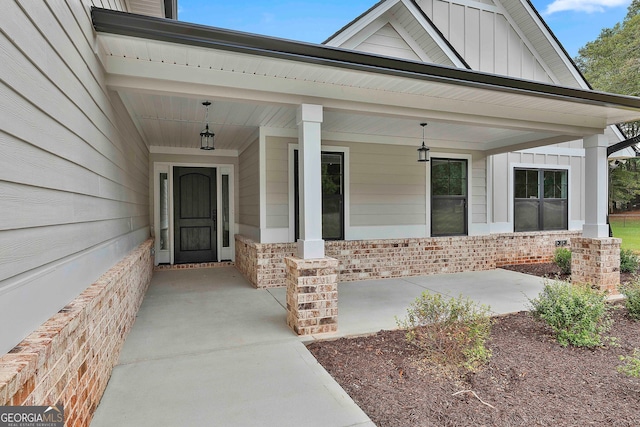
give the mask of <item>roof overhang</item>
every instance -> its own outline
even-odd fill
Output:
[[[109,87],[122,93],[141,93],[200,99],[204,97],[250,105],[277,105],[291,109],[302,103],[319,103],[328,111],[352,119],[352,123],[334,124],[334,130],[328,125],[322,129],[344,136],[358,128],[358,118],[375,116],[384,120],[401,123],[396,134],[385,135],[384,141],[392,136],[397,143],[415,143],[416,130],[402,132],[412,121],[425,120],[439,123],[448,136],[439,141],[437,135],[431,147],[452,147],[451,128],[459,127],[464,132],[455,148],[493,153],[508,151],[572,140],[602,132],[607,125],[640,119],[640,98],[559,86],[484,73],[374,55],[320,45],[292,41],[174,21],[93,8],[92,13],[94,27],[98,33]],[[486,139],[475,141],[471,135],[474,128],[486,130]]]

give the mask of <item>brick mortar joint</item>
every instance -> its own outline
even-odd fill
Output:
[[[143,270],[148,270],[153,273],[151,250],[154,241],[151,237],[132,250],[120,261],[113,266],[62,309],[51,317],[13,348],[24,347],[24,351],[10,352],[0,357],[0,365],[5,365],[5,375],[8,367],[14,366],[14,374],[9,373],[8,379],[0,380],[0,386],[8,386],[19,377],[19,382],[14,386],[19,392],[29,380],[38,377],[45,377],[54,371],[37,372],[38,368],[47,362],[42,359],[52,355],[47,350],[55,344],[61,344],[57,341],[70,328],[70,324],[90,308],[93,302],[103,297],[106,290],[126,277],[129,268],[141,262],[146,266]],[[39,337],[43,335],[49,335],[49,328],[57,330],[45,346],[34,348],[32,343],[42,341]],[[20,378],[21,372],[26,369],[33,372]],[[7,395],[7,402],[0,402],[0,404],[7,404],[15,395]],[[66,337],[60,341],[64,344]],[[59,323],[64,320],[63,324]]]

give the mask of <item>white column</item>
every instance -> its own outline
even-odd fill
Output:
[[[324,243],[322,239],[322,199],[321,176],[321,124],[323,120],[323,107],[319,105],[302,104],[298,107],[297,118],[299,137],[299,199],[300,237],[298,241],[298,256],[303,259],[310,259],[325,258]]]
[[[600,238],[609,237],[609,227],[606,220],[608,208],[608,162],[607,155],[608,139],[603,135],[599,134],[584,138],[584,147],[586,152],[585,167],[585,224],[583,230],[583,237],[596,238]]]

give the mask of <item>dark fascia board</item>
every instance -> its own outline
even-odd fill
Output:
[[[567,59],[569,60],[573,67],[575,69],[589,89],[593,89],[593,88],[581,71],[573,59],[566,50],[555,34],[551,29],[530,0],[525,0],[531,8],[535,13],[540,21],[556,43],[560,48]]]
[[[640,98],[559,86],[469,70],[388,57],[359,52],[316,44],[306,43],[212,27],[92,7],[91,11],[94,27],[97,32],[115,34],[180,44],[294,61],[386,75],[514,93],[534,95],[540,97],[605,106],[624,107],[640,111]]]
[[[640,144],[640,134],[634,137],[610,146],[607,149],[607,157],[614,153],[629,147],[632,147],[637,156],[640,156],[640,150],[636,146],[636,144]]]

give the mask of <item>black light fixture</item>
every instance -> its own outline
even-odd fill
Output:
[[[214,140],[215,134],[209,130],[209,107],[212,103],[208,101],[201,102],[206,108],[206,114],[205,121],[206,125],[204,130],[200,133],[201,143],[200,149],[205,150],[215,150],[214,144]]]
[[[426,146],[424,141],[425,139],[425,128],[427,125],[428,124],[425,122],[419,124],[422,128],[422,139],[423,139],[421,147],[417,149],[418,153],[418,162],[428,162],[429,160],[429,151],[430,149]]]

